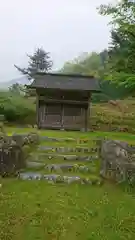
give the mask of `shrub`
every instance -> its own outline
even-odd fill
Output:
[[[1,93],[0,94],[0,115],[4,115],[6,121],[10,122],[14,122],[31,124],[33,120],[33,125],[35,122],[35,104],[22,96],[14,95],[7,92],[3,92]]]

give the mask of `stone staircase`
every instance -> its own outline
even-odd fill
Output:
[[[34,150],[27,161],[27,168],[20,173],[19,177],[24,180],[45,180],[52,184],[59,183],[72,183],[74,182],[80,184],[89,184],[93,185],[94,184],[101,185],[102,181],[99,176],[99,168],[98,149],[96,145],[96,139],[84,139],[62,138],[57,138],[47,137],[41,136],[41,143],[35,151]]]

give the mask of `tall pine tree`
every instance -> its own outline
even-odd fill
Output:
[[[30,81],[30,79],[32,79],[37,72],[47,72],[51,69],[53,64],[51,60],[50,59],[49,53],[44,50],[45,49],[39,48],[33,53],[35,54],[31,55],[27,55],[29,59],[28,63],[28,67],[27,68],[23,68],[19,67],[16,65],[15,66],[19,72],[20,72],[24,75],[27,75]]]

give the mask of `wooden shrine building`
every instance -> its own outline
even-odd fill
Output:
[[[98,82],[98,80],[93,77],[89,76],[69,74],[44,73],[39,73],[34,76],[34,80],[30,87],[36,89],[37,97],[37,122],[38,128],[43,129],[52,129],[75,130],[82,130],[86,131],[89,130],[90,108],[90,104],[91,96],[92,92],[99,92],[100,88]]]

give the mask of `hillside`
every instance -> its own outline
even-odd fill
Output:
[[[133,98],[129,98],[125,100],[113,101],[111,101],[107,103],[95,104],[92,105],[91,114],[92,119],[90,120],[93,129],[103,131],[115,131],[130,132],[134,133],[135,131],[135,121],[134,123],[135,115],[135,99]]]
[[[135,106],[135,98],[129,98],[125,100],[109,101],[105,103],[91,103],[91,108],[89,121],[90,127],[93,131],[119,131],[126,132],[135,133],[135,110],[134,112]],[[0,96],[0,114],[4,115],[7,122],[11,123],[10,122],[18,124],[35,125],[36,120],[36,109],[35,98],[26,98],[22,96],[16,95],[10,96],[8,92],[2,93],[1,91]]]
[[[7,89],[11,86],[16,83],[23,84],[21,85],[29,84],[29,81],[26,76],[21,76],[23,77],[16,78],[9,81],[1,82],[0,83],[0,89],[5,89],[6,90]]]

